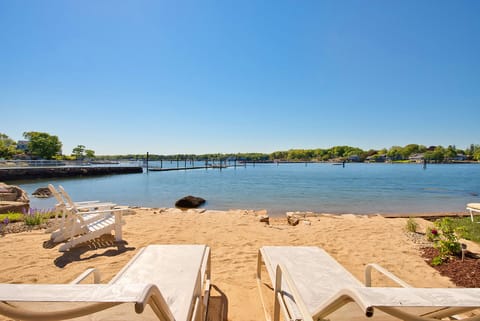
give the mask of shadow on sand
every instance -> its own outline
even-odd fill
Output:
[[[135,247],[127,247],[128,243],[125,241],[116,242],[113,235],[102,235],[104,236],[83,243],[69,250],[54,260],[54,264],[58,267],[63,268],[72,262],[83,261],[102,256],[115,256],[126,252],[135,250]],[[53,243],[49,240],[44,242],[43,247],[49,249],[56,247],[59,243]],[[85,256],[85,254],[91,251],[97,251],[90,255]],[[106,249],[104,252],[100,253],[97,250]]]
[[[228,317],[228,299],[224,293],[215,285],[212,285],[208,306],[207,321],[227,321]]]

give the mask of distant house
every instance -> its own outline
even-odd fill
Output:
[[[28,150],[28,145],[29,141],[25,140],[19,140],[17,143],[17,144],[16,148],[19,150],[25,151],[24,152]]]
[[[385,154],[381,154],[383,155],[373,155],[369,156],[366,158],[366,162],[377,162],[379,163],[384,162],[388,159],[387,158]]]
[[[424,154],[422,153],[418,154],[413,154],[409,157],[409,161],[412,162],[423,162],[424,160]]]
[[[467,160],[467,156],[462,154],[458,154],[452,159],[455,161],[463,161]]]
[[[361,160],[359,156],[357,155],[352,155],[348,157],[348,161],[353,162],[361,162]]]

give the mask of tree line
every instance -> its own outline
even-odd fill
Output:
[[[30,131],[32,132],[24,132],[23,134],[26,144],[22,145],[12,139],[7,134],[0,133],[0,158],[7,159],[20,159],[24,158],[43,159],[49,160],[54,159],[60,160],[63,159],[74,160],[87,158],[91,159],[95,158],[95,151],[88,149],[83,145],[77,145],[72,151],[71,155],[62,155],[62,143],[57,136],[42,132]]]
[[[155,161],[164,160],[231,160],[265,162],[270,161],[290,161],[294,162],[317,161],[356,161],[360,162],[367,161],[408,161],[411,156],[419,155],[427,161],[436,162],[452,161],[457,159],[475,161],[480,161],[480,145],[472,144],[464,149],[459,149],[454,145],[444,146],[427,146],[416,144],[409,144],[405,146],[393,146],[388,149],[384,148],[379,150],[372,149],[366,150],[357,147],[345,146],[336,146],[324,149],[320,148],[314,149],[292,149],[285,151],[276,151],[272,153],[239,153],[187,154],[163,155],[153,154],[149,155],[149,160]],[[43,159],[83,159],[122,160],[126,159],[141,160],[146,159],[146,154],[111,155],[95,156],[94,150],[88,149],[83,145],[77,145],[69,155],[62,155],[62,144],[57,136],[41,132],[26,132],[22,134],[27,142],[26,146],[20,147],[19,144],[5,134],[0,133],[0,158],[8,159],[29,157]]]

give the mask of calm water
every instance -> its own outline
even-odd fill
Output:
[[[345,168],[328,164],[270,164],[260,165],[223,169],[177,171],[105,176],[89,178],[56,179],[8,182],[22,186],[29,193],[50,183],[63,185],[76,201],[97,199],[124,205],[135,205],[153,207],[173,207],[176,200],[187,195],[204,197],[208,201],[204,207],[210,209],[267,209],[271,215],[282,215],[287,211],[309,211],[335,213],[377,213],[444,212],[464,211],[466,202],[480,202],[480,165],[475,164],[455,165],[429,165],[425,171],[420,164],[346,164]],[[31,197],[32,207],[43,208],[53,207],[54,199],[36,199]]]

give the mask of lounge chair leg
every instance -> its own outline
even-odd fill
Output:
[[[281,288],[282,277],[282,273],[280,269],[277,269],[276,279],[274,291],[274,307],[273,320],[275,321],[279,321],[280,315],[280,302],[279,302],[281,294],[279,293]]]
[[[115,212],[115,223],[116,221],[115,228],[115,240],[118,242],[122,241],[122,226],[121,222],[122,212]]]

